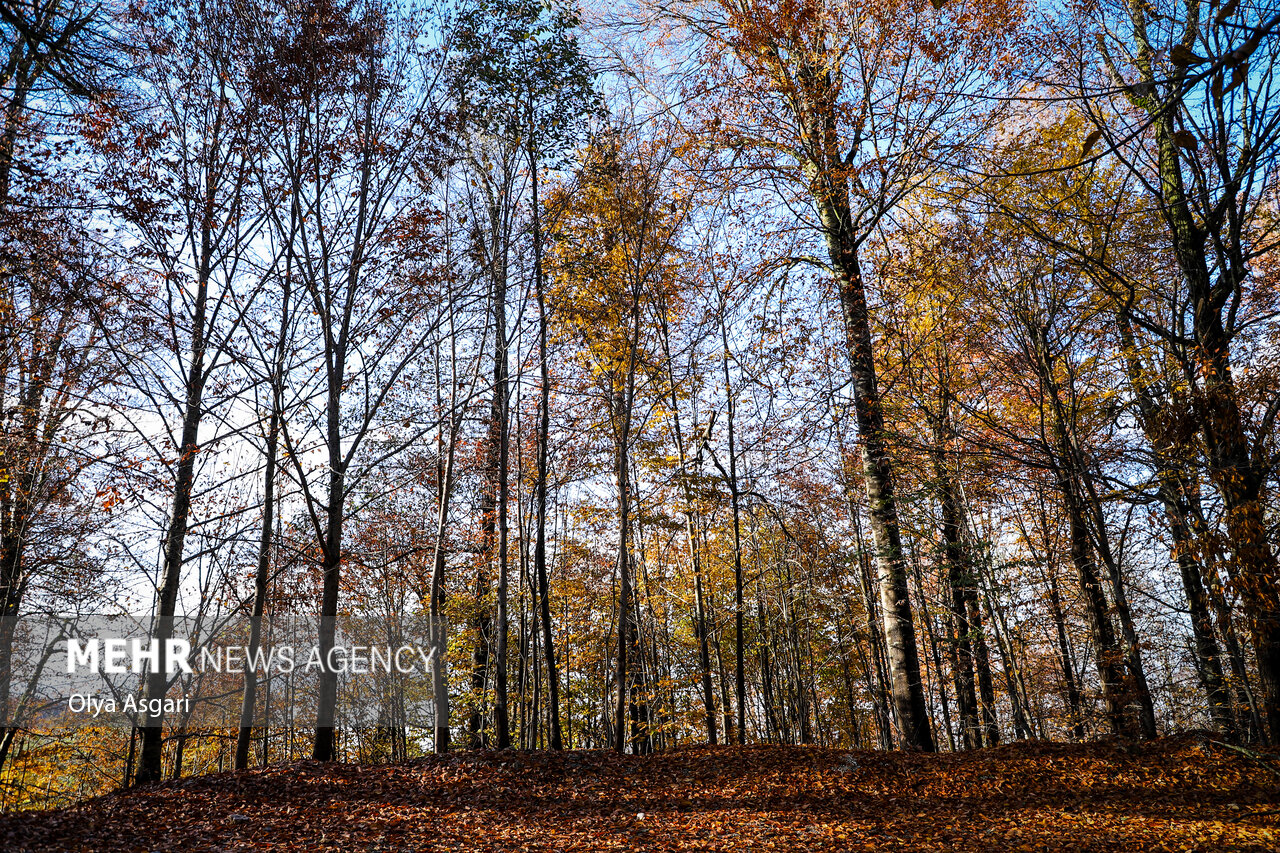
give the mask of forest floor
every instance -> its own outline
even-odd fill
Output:
[[[217,774],[107,795],[68,809],[0,816],[0,851],[306,851],[583,851],[944,850],[1041,851],[1280,850],[1280,759],[1248,756],[1194,735],[1141,745],[1020,743],[976,752],[930,756],[792,747],[688,748],[644,758],[595,751],[562,753],[462,752],[383,767],[305,762],[234,774]]]

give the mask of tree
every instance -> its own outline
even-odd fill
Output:
[[[94,245],[89,222],[75,212],[73,197],[62,193],[84,189],[47,174],[39,174],[29,195],[25,176],[11,185],[12,192],[0,209],[0,768],[31,696],[21,693],[14,705],[15,637],[27,602],[35,591],[47,599],[53,590],[83,588],[92,576],[92,558],[79,556],[87,534],[102,527],[119,494],[97,465],[120,450],[106,433],[111,417],[96,393],[112,388],[118,367],[102,346],[106,335],[127,335],[128,313],[121,310],[120,286],[114,261]],[[80,495],[92,480],[100,482],[98,500],[86,500]]]
[[[1271,165],[1280,147],[1280,99],[1276,98],[1275,63],[1280,47],[1273,36],[1280,19],[1270,7],[1229,3],[1212,16],[1203,14],[1199,0],[1178,0],[1153,9],[1138,3],[1107,3],[1090,16],[1097,40],[1081,56],[1098,63],[1100,73],[1086,72],[1081,79],[1106,85],[1099,94],[1073,87],[1108,147],[1157,206],[1181,277],[1181,293],[1169,316],[1144,316],[1144,325],[1171,341],[1179,338],[1184,323],[1194,344],[1195,416],[1208,457],[1210,476],[1222,497],[1232,552],[1233,581],[1249,618],[1271,741],[1280,743],[1280,566],[1265,517],[1267,466],[1254,450],[1280,413],[1280,401],[1272,401],[1250,419],[1233,370],[1233,342],[1238,333],[1237,308],[1255,282],[1249,268],[1277,245],[1275,227],[1262,212],[1277,176]],[[1107,282],[1125,302],[1125,285]]]
[[[114,345],[110,351],[140,396],[164,419],[169,434],[157,442],[148,424],[134,419],[133,428],[167,469],[171,489],[151,638],[161,647],[157,664],[145,678],[144,699],[161,701],[170,687],[167,642],[174,630],[200,452],[215,437],[201,434],[208,412],[226,403],[226,395],[207,393],[232,360],[231,342],[253,297],[238,291],[237,271],[258,231],[259,215],[251,185],[256,139],[254,106],[243,101],[247,27],[235,2],[204,5],[199,16],[189,3],[166,14],[138,8],[127,21],[138,46],[136,79],[122,96],[99,107],[90,136],[106,160],[102,189],[112,200],[113,212],[134,231],[157,290],[135,294],[135,307],[150,320],[157,337],[173,356],[139,360],[130,346]],[[135,781],[139,783],[158,781],[161,774],[163,712],[147,713]],[[154,89],[173,93],[164,100],[149,100],[144,93]],[[124,109],[129,97],[139,101],[139,109]],[[162,708],[159,701],[144,707]]]
[[[319,625],[319,654],[327,662],[335,645],[347,500],[371,464],[394,456],[426,430],[413,430],[371,459],[361,455],[370,436],[411,415],[391,407],[408,371],[420,360],[438,323],[439,271],[433,263],[438,218],[426,195],[445,165],[438,156],[441,107],[433,51],[420,55],[414,42],[416,18],[391,19],[379,5],[324,3],[305,10],[283,6],[273,10],[267,34],[260,40],[253,86],[267,113],[269,176],[282,202],[269,210],[272,232],[293,265],[287,271],[307,304],[320,381],[312,386],[311,372],[295,372],[293,396],[313,411],[284,419],[281,435],[320,556],[322,586]],[[325,664],[319,678],[313,758],[336,759],[337,670]],[[308,456],[312,439],[323,449],[324,464],[314,467]]]
[[[74,536],[61,514],[73,506],[73,485],[91,459],[78,455],[90,450],[74,426],[90,406],[87,389],[110,381],[109,363],[99,351],[103,329],[121,330],[114,312],[115,268],[93,244],[87,219],[77,211],[76,195],[88,191],[69,172],[73,141],[54,123],[67,106],[66,97],[87,95],[85,61],[109,62],[100,40],[101,14],[55,0],[42,0],[25,7],[0,5],[0,34],[7,58],[0,70],[0,103],[3,107],[3,127],[0,131],[0,422],[4,425],[0,447],[0,768],[5,762],[18,720],[12,706],[14,640],[24,601],[41,563],[60,563],[47,549],[58,547],[49,534]],[[57,152],[57,165],[41,164],[41,158]]]
[[[633,599],[634,565],[632,445],[642,426],[636,412],[637,393],[652,381],[662,381],[655,354],[640,339],[647,305],[673,306],[677,241],[682,218],[681,208],[671,200],[663,183],[671,152],[660,149],[629,150],[616,131],[596,137],[586,151],[576,187],[560,187],[548,200],[548,207],[557,212],[550,228],[554,240],[550,263],[556,291],[555,311],[566,335],[581,342],[580,357],[593,378],[605,412],[613,453],[612,465],[618,510],[616,564],[619,581],[617,659],[617,698],[613,745],[621,753],[629,742],[646,738],[630,705],[634,672],[628,668],[635,651],[637,608]],[[627,735],[629,716],[633,724],[633,734]]]
[[[1188,606],[1199,675],[1213,723],[1230,737],[1234,729],[1230,704],[1225,698],[1215,626],[1227,649],[1242,708],[1250,708],[1248,675],[1238,650],[1226,600],[1214,594],[1213,541],[1216,536],[1199,497],[1203,451],[1195,440],[1196,424],[1187,402],[1196,374],[1193,341],[1182,334],[1161,334],[1160,325],[1183,297],[1165,285],[1178,268],[1159,224],[1148,216],[1147,201],[1128,167],[1111,160],[1078,169],[1083,117],[1049,110],[998,151],[990,171],[1010,173],[988,183],[982,194],[985,202],[1030,239],[1097,289],[1083,304],[1085,309],[1114,321],[1112,341],[1120,372],[1128,386],[1131,408],[1147,444],[1132,451],[1151,469],[1152,498],[1162,504],[1172,551]],[[1154,731],[1154,708],[1146,706],[1142,724],[1148,735]],[[1132,627],[1125,627],[1127,643],[1136,650]],[[1255,313],[1249,310],[1237,320],[1247,326]],[[1117,576],[1104,550],[1102,556],[1114,581]],[[1103,134],[1095,130],[1091,147]]]
[[[704,35],[712,96],[702,98],[707,135],[733,153],[740,167],[775,177],[786,201],[803,201],[807,224],[826,247],[826,262],[804,254],[782,259],[784,265],[815,263],[835,279],[844,324],[883,613],[894,702],[906,748],[931,751],[934,747],[926,713],[893,480],[893,462],[884,424],[864,273],[858,257],[861,247],[879,228],[889,226],[895,205],[936,170],[940,149],[975,131],[962,117],[974,113],[967,97],[979,84],[979,74],[999,73],[1003,35],[1018,19],[1013,9],[997,4],[984,16],[963,16],[922,8],[920,4],[893,3],[872,7],[848,3],[722,2],[676,7],[677,20]]]
[[[263,460],[262,515],[254,580],[248,651],[248,660],[256,660],[262,645],[263,622],[269,591],[272,545],[276,514],[281,422],[285,414],[284,389],[286,358],[292,324],[293,296],[290,277],[287,273],[282,279],[279,303],[279,314],[274,345],[270,350],[258,353],[266,370],[265,381],[269,403],[264,439]],[[256,708],[257,688],[257,667],[246,667],[234,762],[235,770],[246,770]],[[286,257],[283,268],[291,271],[292,261]]]
[[[582,134],[582,120],[597,108],[598,98],[592,88],[593,75],[579,49],[576,35],[577,17],[571,10],[532,0],[485,0],[466,10],[460,20],[456,62],[464,115],[480,133],[492,134],[524,155],[529,180],[534,289],[538,307],[540,392],[536,487],[536,536],[534,564],[547,665],[552,745],[560,748],[559,702],[546,567],[547,488],[550,420],[550,374],[547,351],[547,315],[542,263],[541,200],[539,194],[539,169],[560,163],[566,150]],[[496,243],[487,263],[494,281],[494,317],[496,341],[490,449],[498,527],[499,587],[495,691],[495,718],[499,749],[509,745],[507,698],[507,562],[506,543],[508,423],[506,292],[513,198],[510,171],[504,173],[503,193],[489,193]],[[482,637],[477,646],[475,687],[483,688]],[[473,738],[478,728],[478,717],[473,717]]]

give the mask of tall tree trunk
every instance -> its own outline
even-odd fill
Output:
[[[263,514],[255,578],[255,589],[250,624],[248,664],[245,668],[242,701],[233,768],[238,771],[247,769],[256,701],[257,681],[256,661],[261,646],[263,618],[267,599],[274,514],[278,432],[280,415],[278,396],[273,393],[273,405],[266,438],[263,500]]]
[[[508,427],[508,403],[506,319],[506,228],[502,207],[486,184],[489,233],[481,242],[487,258],[490,287],[490,317],[494,338],[491,394],[487,432],[484,445],[483,482],[479,508],[481,532],[481,544],[477,562],[474,629],[476,636],[473,658],[472,682],[474,706],[470,720],[471,747],[480,749],[488,744],[482,707],[487,684],[490,640],[495,641],[495,658],[493,719],[495,736],[500,742],[503,738],[501,730],[509,726],[498,718],[506,713],[505,645],[503,641],[506,588],[505,565],[498,565],[491,576],[489,570],[504,561],[505,554],[500,544],[506,474],[504,462]],[[492,575],[498,577],[497,632],[489,607],[489,579]]]
[[[1204,571],[1197,558],[1189,503],[1190,483],[1176,461],[1179,451],[1185,455],[1190,448],[1176,446],[1162,434],[1162,407],[1155,384],[1149,376],[1136,343],[1127,312],[1117,312],[1117,325],[1119,329],[1128,378],[1135,397],[1141,427],[1151,447],[1156,468],[1157,489],[1171,533],[1173,556],[1178,565],[1190,613],[1198,673],[1205,692],[1211,719],[1219,732],[1233,740],[1237,734],[1230,698],[1225,686],[1218,647],[1203,581]]]
[[[429,633],[431,645],[433,712],[434,719],[433,748],[436,755],[448,752],[451,745],[450,722],[450,706],[447,669],[448,626],[445,614],[445,573],[447,550],[445,544],[448,527],[449,506],[453,487],[457,439],[462,421],[463,410],[454,399],[451,404],[449,439],[442,466],[438,466],[438,501],[432,569],[429,593]]]
[[[651,751],[651,728],[649,718],[648,688],[646,676],[646,663],[640,615],[642,608],[639,594],[633,587],[632,604],[629,617],[630,629],[628,633],[630,645],[629,674],[630,681],[628,711],[631,726],[629,739],[633,753],[638,755],[647,754]],[[638,530],[634,541],[643,541]],[[637,505],[636,513],[637,519],[641,514]],[[637,562],[643,567],[643,557]]]
[[[943,559],[947,568],[951,613],[955,628],[954,656],[955,664],[955,684],[964,748],[969,749],[982,746],[982,734],[979,726],[977,700],[975,690],[971,632],[968,615],[968,589],[977,582],[973,570],[968,561],[962,538],[963,533],[962,508],[945,460],[945,448],[950,439],[949,398],[943,397],[939,416],[934,425],[934,442],[932,453],[936,494],[940,505]]]
[[[735,678],[738,713],[737,737],[739,745],[746,745],[746,696],[744,662],[745,647],[745,625],[744,586],[741,551],[740,506],[736,461],[735,430],[735,407],[728,366],[729,358],[726,323],[722,302],[720,316],[720,328],[723,348],[722,361],[727,405],[729,457],[728,484],[730,491],[733,525],[735,600]]]
[[[765,724],[765,742],[776,742],[778,727],[775,720],[773,662],[769,653],[770,641],[762,598],[757,594],[757,618],[759,634],[759,661],[761,676]]]
[[[560,714],[559,683],[551,618],[549,586],[546,553],[547,469],[547,448],[549,428],[549,382],[546,349],[546,319],[542,293],[539,287],[540,358],[542,374],[542,388],[540,392],[536,482],[537,524],[534,564],[540,604],[543,650],[547,671],[548,715],[551,748],[556,751],[563,748]]]
[[[1125,713],[1124,680],[1122,665],[1123,655],[1116,642],[1108,606],[1091,552],[1090,541],[1083,514],[1078,502],[1074,485],[1061,466],[1057,473],[1061,495],[1068,520],[1071,558],[1084,600],[1086,617],[1095,651],[1097,668],[1102,688],[1106,716],[1113,733],[1127,735],[1130,729]]]
[[[1251,683],[1244,652],[1234,624],[1232,607],[1226,597],[1222,578],[1214,555],[1206,550],[1200,550],[1206,558],[1200,564],[1205,583],[1204,587],[1218,636],[1224,644],[1239,712],[1238,720],[1241,733],[1247,739],[1261,739],[1263,727],[1262,719]],[[1212,534],[1195,486],[1189,479],[1180,495],[1188,512],[1187,519],[1191,529],[1193,542],[1210,543]]]
[[[1147,680],[1140,645],[1132,615],[1121,570],[1111,551],[1101,504],[1078,442],[1070,430],[1071,445],[1076,461],[1076,469],[1085,492],[1079,497],[1088,507],[1093,520],[1093,532],[1098,554],[1106,568],[1112,591],[1113,600],[1125,643],[1124,654],[1129,673],[1131,698],[1137,704],[1142,737],[1153,740],[1157,734],[1154,706]]]
[[[853,500],[852,491],[846,488],[858,551],[858,579],[866,614],[866,626],[871,667],[867,677],[870,683],[873,679],[873,687],[870,691],[877,724],[881,749],[893,749],[893,710],[891,703],[880,625],[876,595],[860,520],[860,509]]]
[[[623,377],[608,374],[611,429],[613,434],[619,506],[618,549],[618,563],[620,578],[618,621],[618,699],[616,711],[616,729],[615,748],[620,754],[626,750],[629,691],[628,675],[629,619],[632,608],[630,518],[630,447],[639,351],[642,277],[638,274],[630,283],[628,350]]]
[[[1063,398],[1063,391],[1071,398],[1070,378],[1066,389],[1060,388],[1055,371],[1054,359],[1049,350],[1047,327],[1036,326],[1032,335],[1036,349],[1039,369],[1053,414],[1054,436],[1064,473],[1074,494],[1073,503],[1077,511],[1091,523],[1093,549],[1106,571],[1124,644],[1121,654],[1127,669],[1127,699],[1137,706],[1140,732],[1143,737],[1153,740],[1157,735],[1153,701],[1147,681],[1140,643],[1129,605],[1124,581],[1119,564],[1112,554],[1105,518],[1085,453],[1078,437],[1074,416]]]
[[[195,464],[199,448],[198,434],[203,412],[203,392],[205,383],[206,319],[212,236],[205,228],[193,317],[191,358],[186,375],[185,397],[174,491],[165,543],[163,564],[157,592],[157,606],[151,641],[159,646],[158,662],[147,674],[144,684],[144,700],[149,709],[146,714],[137,768],[134,779],[136,785],[162,780],[163,716],[163,700],[168,688],[168,642],[172,637],[195,474]]]
[[[733,704],[729,687],[728,674],[725,665],[722,646],[723,640],[723,632],[717,630],[715,648],[721,698],[721,712],[726,744],[731,744],[735,741]]]
[[[492,632],[492,624],[486,602],[490,590],[485,570],[482,564],[478,569],[474,594],[475,614],[473,627],[475,635],[471,676],[471,699],[472,705],[468,728],[471,749],[483,749],[489,744],[484,717],[485,694],[488,687],[489,643]]]
[[[695,594],[695,628],[699,651],[700,678],[708,742],[711,746],[717,744],[717,730],[714,691],[712,678],[709,641],[709,619],[706,608],[701,562],[697,555],[699,550],[695,536],[695,523],[691,513],[687,520],[688,533],[690,537],[690,547],[694,570]]]
[[[998,718],[996,712],[994,686],[990,663],[989,649],[986,641],[976,573],[972,583],[966,587],[966,606],[974,655],[974,661],[981,709],[983,736],[988,747],[993,747],[999,744],[1001,738]]]
[[[1251,629],[1266,727],[1263,731],[1271,744],[1280,743],[1280,568],[1268,537],[1269,526],[1264,511],[1263,487],[1265,479],[1252,462],[1244,438],[1243,426],[1226,357],[1205,357],[1204,406],[1209,412],[1205,425],[1205,433],[1214,437],[1209,441],[1210,471],[1223,498],[1227,531],[1232,543],[1238,590]],[[1225,336],[1209,334],[1212,345],[1225,352]]]
[[[1199,677],[1206,696],[1210,718],[1218,731],[1229,740],[1235,740],[1238,736],[1235,719],[1221,664],[1221,654],[1214,632],[1208,597],[1203,584],[1200,564],[1189,547],[1187,529],[1180,519],[1178,525],[1181,529],[1174,532],[1175,554],[1188,603]]]
[[[256,708],[257,676],[255,663],[261,646],[262,626],[268,592],[271,538],[275,516],[275,485],[278,463],[277,455],[280,425],[283,414],[283,396],[284,362],[288,337],[291,288],[288,274],[284,279],[281,297],[281,316],[270,380],[272,401],[264,455],[263,514],[256,568],[254,600],[250,620],[249,665],[246,669],[234,763],[234,770],[247,770],[253,722]]]
[[[620,583],[618,618],[617,671],[618,698],[616,707],[614,749],[620,753],[625,753],[627,744],[629,691],[629,678],[628,665],[630,625],[631,595],[629,526],[629,468],[626,458],[626,434],[622,433],[615,447],[615,461],[619,508],[618,546],[617,561]]]
[[[508,709],[507,659],[508,655],[508,513],[509,493],[508,478],[509,456],[508,364],[505,300],[505,269],[503,280],[496,283],[494,306],[495,340],[494,385],[494,408],[496,435],[497,549],[498,576],[494,687],[494,721],[497,749],[507,749],[510,745],[510,731]]]
[[[871,530],[875,548],[892,695],[902,732],[903,748],[931,752],[935,748],[928,720],[901,541],[892,470],[885,433],[863,280],[856,253],[856,242],[850,230],[852,218],[846,205],[840,206],[828,186],[814,192],[821,206],[825,235],[831,260],[840,274],[840,299],[845,326],[847,351],[853,380],[855,414],[862,447],[863,471]]]
[[[1131,729],[1125,711],[1127,705],[1123,664],[1125,657],[1116,640],[1109,607],[1093,555],[1093,540],[1089,531],[1079,490],[1078,461],[1068,433],[1067,415],[1060,395],[1049,345],[1047,328],[1033,320],[1027,324],[1035,364],[1048,405],[1052,438],[1051,463],[1068,521],[1070,555],[1084,601],[1086,617],[1094,647],[1106,714],[1112,733],[1129,736]]]
[[[717,730],[709,644],[709,630],[705,599],[702,567],[698,533],[698,521],[691,481],[699,473],[697,469],[692,473],[687,470],[690,460],[681,425],[677,387],[674,375],[666,310],[659,310],[659,320],[664,359],[666,365],[674,434],[677,449],[681,488],[685,506],[685,523],[690,562],[694,577],[695,599],[694,628],[699,654],[700,676],[708,744],[717,745]],[[696,461],[701,461],[701,446],[693,450]]]
[[[939,702],[943,717],[943,727],[947,735],[950,750],[955,751],[955,740],[946,685],[936,633],[934,629],[932,615],[924,592],[923,579],[919,564],[913,552],[912,561],[917,589],[920,594],[922,620],[925,628],[925,636],[933,663]]]
[[[332,324],[338,318],[329,313],[333,305],[328,296],[322,296],[313,281],[312,294],[325,321],[324,348],[328,397],[326,401],[326,443],[329,460],[329,478],[325,511],[325,530],[321,540],[323,552],[323,583],[318,638],[319,651],[323,664],[318,678],[317,717],[312,756],[314,760],[331,761],[337,758],[336,726],[338,671],[331,664],[331,655],[336,643],[345,514],[346,476],[349,459],[343,452],[342,397],[347,385],[347,356],[352,345],[351,320],[363,268],[368,236],[366,229],[372,206],[370,183],[374,168],[373,125],[375,97],[365,97],[363,108],[363,146],[350,260],[344,275],[340,322],[335,330]],[[326,265],[330,249],[324,248]]]
[[[538,160],[531,135],[529,145],[530,174],[532,195],[534,273],[538,315],[540,389],[538,411],[536,491],[536,534],[534,554],[534,569],[537,579],[541,604],[544,651],[547,666],[550,733],[552,749],[562,749],[559,701],[559,683],[550,614],[546,550],[550,378],[548,348],[548,320],[542,264],[542,243],[539,192]]]
[[[344,348],[340,347],[331,374],[327,407],[327,437],[329,461],[329,477],[326,508],[326,525],[323,543],[322,591],[318,640],[319,653],[323,663],[317,682],[317,720],[312,753],[313,761],[333,761],[337,756],[336,720],[338,671],[330,665],[331,655],[337,640],[337,620],[342,554],[345,495],[345,462],[343,458],[341,439],[340,396],[343,383]]]
[[[1195,362],[1199,380],[1194,409],[1208,454],[1209,474],[1221,496],[1237,586],[1253,638],[1266,730],[1271,742],[1280,744],[1280,569],[1266,516],[1266,478],[1271,466],[1267,454],[1251,452],[1231,365],[1231,335],[1222,317],[1225,309],[1233,316],[1248,271],[1241,245],[1243,228],[1197,223],[1185,183],[1178,139],[1182,91],[1190,70],[1185,66],[1166,87],[1173,92],[1167,102],[1155,94],[1166,88],[1165,74],[1154,65],[1145,8],[1135,2],[1129,8],[1134,40],[1141,47],[1135,67],[1142,85],[1127,87],[1109,55],[1104,55],[1109,71],[1134,106],[1148,112],[1158,175],[1154,191],[1191,304]],[[1221,248],[1219,276],[1215,281],[1207,247],[1211,236]],[[1223,208],[1240,187],[1224,186]]]

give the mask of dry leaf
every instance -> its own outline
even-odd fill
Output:
[[[1088,156],[1090,151],[1102,136],[1102,129],[1094,129],[1086,138],[1084,142],[1081,154],[1082,159]]]
[[[1177,130],[1172,135],[1172,139],[1175,145],[1191,152],[1198,151],[1198,141],[1196,137],[1192,132],[1185,130]]]

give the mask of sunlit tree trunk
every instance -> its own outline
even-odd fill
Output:
[[[894,494],[892,464],[886,440],[862,276],[848,228],[849,215],[847,207],[842,211],[835,205],[825,205],[824,222],[833,263],[841,271],[840,294],[846,329],[848,354],[853,376],[855,414],[862,448],[863,475],[868,501],[868,514],[875,550],[892,696],[902,731],[902,745],[911,750],[934,751],[926,708]]]

